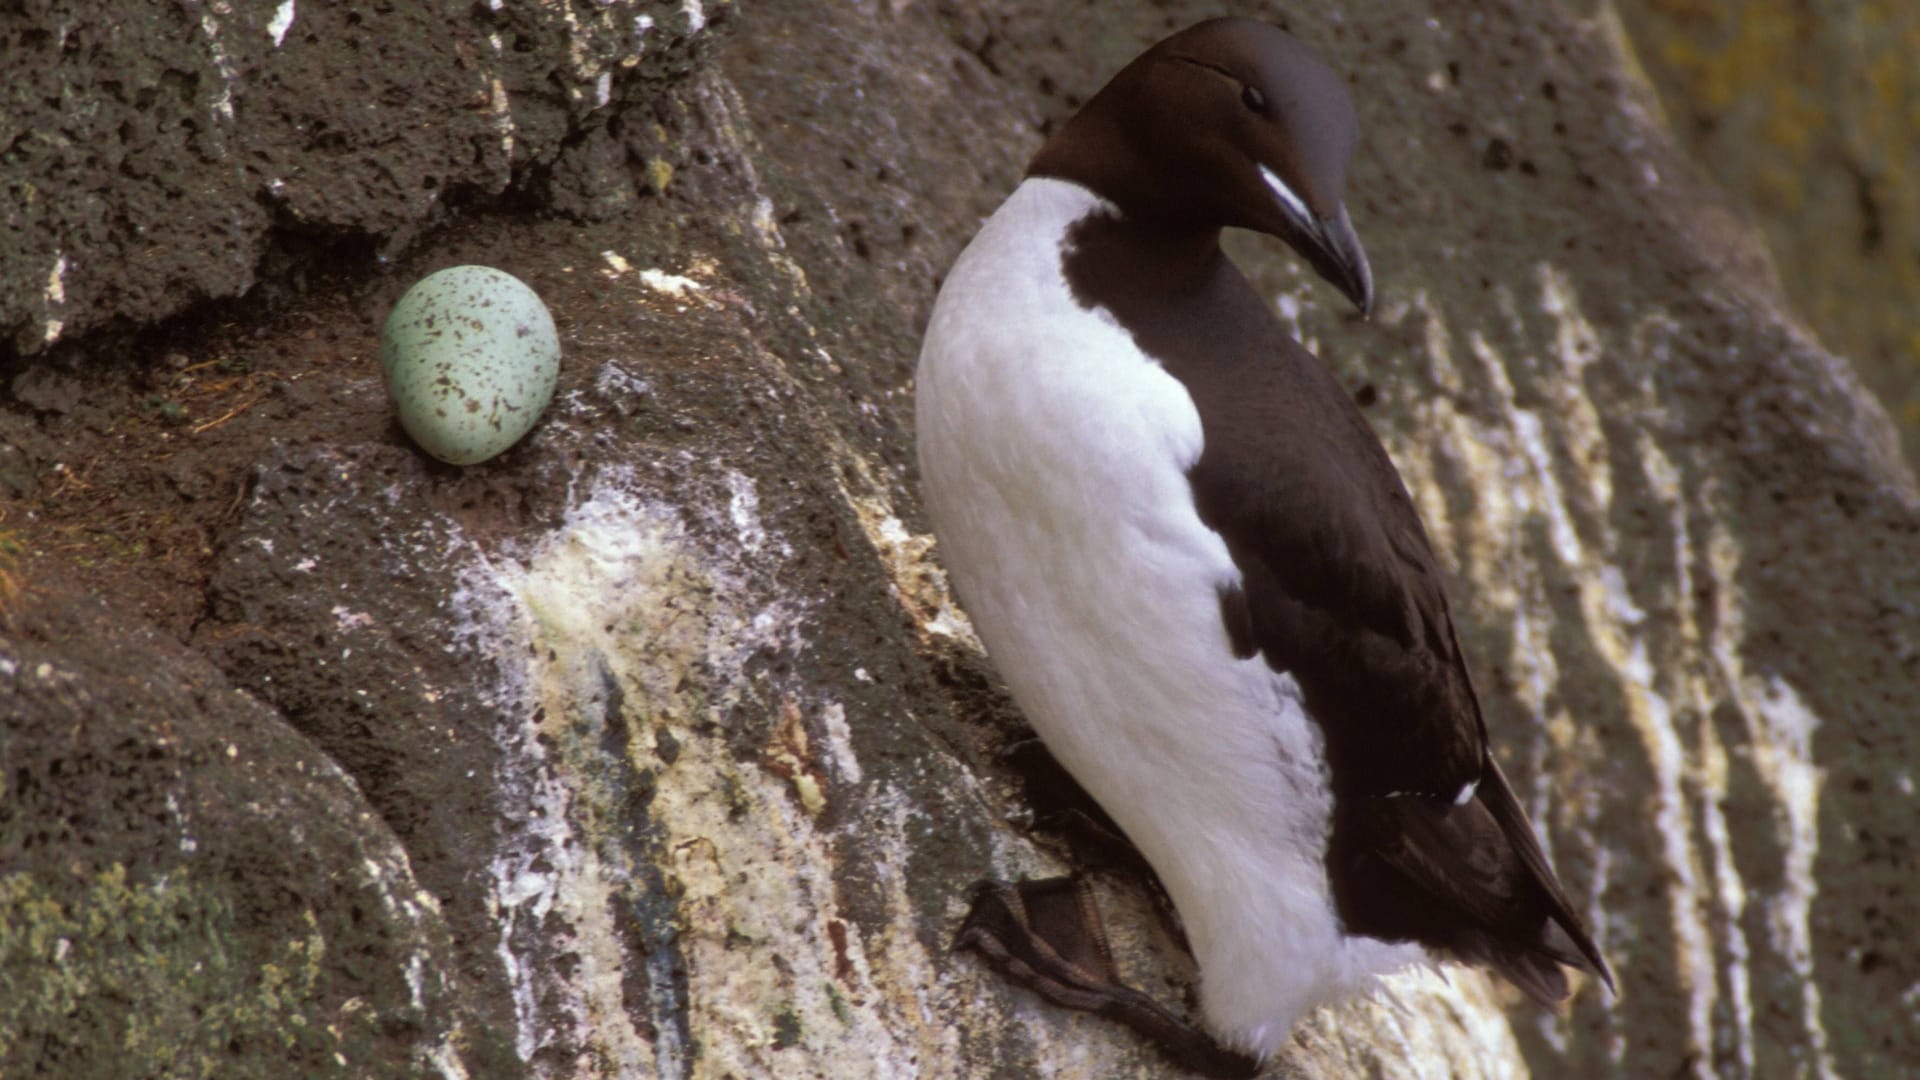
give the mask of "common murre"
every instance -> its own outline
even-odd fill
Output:
[[[1170,36],[1127,66],[1040,149],[1025,178],[952,267],[930,319],[916,380],[922,482],[943,560],[991,658],[1051,753],[1117,823],[1164,883],[1200,967],[1203,1032],[1117,980],[1088,894],[1068,880],[984,885],[959,939],[1052,1000],[1122,1018],[1204,1072],[1250,1073],[1312,1008],[1373,986],[1378,976],[1432,956],[1488,965],[1545,1003],[1568,996],[1564,965],[1612,976],[1541,852],[1525,815],[1493,759],[1432,548],[1392,461],[1345,390],[1285,330],[1217,244],[1225,226],[1281,237],[1366,313],[1373,303],[1373,278],[1342,199],[1358,126],[1342,80],[1290,35],[1263,23],[1222,18]]]

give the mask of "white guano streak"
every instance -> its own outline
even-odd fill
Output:
[[[1702,552],[1688,532],[1689,514],[1717,521],[1714,484],[1683,491],[1675,468],[1648,434],[1639,433],[1634,447],[1644,482],[1669,517],[1676,579],[1627,581],[1607,514],[1615,494],[1606,437],[1581,377],[1600,351],[1599,335],[1578,309],[1569,281],[1548,265],[1539,268],[1541,308],[1555,323],[1540,385],[1555,423],[1550,432],[1541,411],[1519,407],[1504,358],[1483,332],[1452,332],[1425,295],[1415,295],[1408,310],[1426,321],[1426,352],[1435,382],[1451,391],[1420,406],[1421,426],[1395,454],[1436,537],[1453,536],[1454,552],[1480,587],[1474,600],[1491,611],[1508,612],[1515,632],[1509,664],[1522,701],[1541,715],[1555,754],[1578,754],[1582,728],[1563,706],[1548,710],[1559,675],[1548,645],[1554,617],[1545,581],[1523,573],[1529,520],[1543,524],[1553,553],[1577,582],[1581,627],[1615,676],[1653,776],[1652,810],[1672,880],[1667,898],[1697,1075],[1706,1076],[1713,1060],[1715,1006],[1724,984],[1734,1052],[1746,1073],[1754,1068],[1754,1021],[1743,914],[1749,895],[1733,857],[1725,814],[1727,753],[1709,719],[1717,703],[1731,703],[1746,718],[1756,766],[1784,811],[1782,889],[1767,899],[1770,945],[1792,964],[1806,989],[1799,1009],[1816,1073],[1832,1073],[1813,980],[1810,929],[1819,778],[1809,740],[1818,720],[1780,679],[1756,680],[1739,668],[1738,553],[1724,533],[1713,537]],[[1413,447],[1438,447],[1459,459],[1459,470],[1475,482],[1473,518],[1452,521],[1429,461]],[[1637,593],[1678,614],[1682,649],[1652,651]],[[1713,642],[1707,642],[1693,610],[1695,567],[1704,567],[1716,581]],[[1455,408],[1454,394],[1481,379],[1494,390],[1501,412],[1491,419]],[[1664,320],[1653,315],[1634,336],[1635,348],[1657,348]],[[1480,379],[1464,378],[1450,344],[1464,335]],[[1611,867],[1633,861],[1602,849],[1596,855]],[[1679,716],[1699,718],[1685,736],[1675,727]],[[1563,475],[1584,481],[1571,491],[1562,488]],[[1556,468],[1556,450],[1573,468]],[[1627,1044],[1615,1038],[1616,1061]]]
[[[232,86],[236,78],[234,66],[221,40],[221,28],[215,13],[217,9],[226,12],[224,5],[209,5],[201,14],[201,28],[207,40],[209,54],[220,80],[220,88],[210,107],[217,118],[230,123],[235,119],[232,103]]]
[[[43,295],[43,305],[46,312],[42,344],[50,345],[57,341],[64,329],[64,321],[56,315],[56,309],[64,304],[66,297],[64,280],[69,265],[65,253],[56,253],[56,258],[49,272]]]
[[[1818,851],[1818,805],[1823,772],[1813,761],[1812,739],[1821,722],[1790,685],[1775,674],[1759,678],[1747,671],[1737,648],[1744,635],[1744,613],[1731,586],[1739,569],[1739,550],[1731,535],[1716,525],[1708,539],[1706,557],[1722,587],[1715,590],[1716,618],[1710,648],[1724,682],[1735,693],[1752,747],[1751,762],[1784,814],[1777,837],[1785,852],[1784,885],[1766,904],[1770,943],[1794,971],[1802,986],[1801,1010],[1811,1071],[1825,1080],[1838,1076],[1821,1019],[1821,999],[1813,965],[1810,912],[1818,887],[1812,871]]]
[[[962,1077],[961,1033],[945,1019],[964,1009],[969,981],[948,976],[946,959],[928,953],[916,930],[922,917],[905,883],[910,818],[923,813],[888,786],[842,808],[844,824],[829,830],[800,790],[802,768],[829,768],[815,795],[833,805],[864,778],[845,707],[745,673],[750,658],[803,649],[804,604],[773,588],[773,568],[791,547],[737,496],[742,484],[718,484],[690,510],[647,493],[630,474],[593,481],[559,527],[520,556],[478,560],[455,602],[470,624],[468,640],[503,669],[493,704],[502,719],[501,838],[492,870],[501,959],[515,992],[515,1049],[538,1077],[773,1075],[803,1062],[810,1075]],[[805,738],[765,748],[786,770],[739,758],[712,722],[748,702],[819,720],[821,753],[809,751]],[[669,941],[644,956],[630,955],[616,920],[642,890],[642,859],[650,859],[673,897]],[[609,820],[609,785],[630,774],[650,776],[657,787],[645,813],[658,841],[644,847],[595,839],[593,822]],[[864,925],[841,913],[835,875],[849,830],[873,857],[887,923]],[[622,970],[643,964],[655,974],[650,1001],[623,1001]],[[784,1044],[772,1024],[791,1015],[799,1045]],[[633,1026],[636,1014],[653,1019],[652,1043]],[[619,686],[624,707],[610,716],[608,686]],[[691,515],[714,526],[697,534],[683,523]],[[625,760],[612,760],[606,746],[625,742]],[[680,1038],[681,1023],[700,1036],[696,1047]],[[573,960],[563,967],[548,962],[559,951]]]
[[[283,0],[266,29],[276,48],[280,47],[295,18],[295,0]]]

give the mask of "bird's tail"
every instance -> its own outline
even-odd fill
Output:
[[[1547,919],[1536,939],[1527,942],[1489,941],[1487,959],[1499,972],[1535,998],[1550,1006],[1565,1000],[1569,992],[1562,965],[1585,970],[1599,977],[1611,993],[1618,994],[1613,975],[1583,920],[1575,913],[1557,878],[1545,858],[1528,819],[1495,761],[1489,754],[1476,799],[1488,811],[1520,859],[1546,908]]]
[[[1612,974],[1582,919],[1572,909],[1504,775],[1489,756],[1473,799],[1464,805],[1437,807],[1430,800],[1390,799],[1374,804],[1394,817],[1387,833],[1397,840],[1378,849],[1378,855],[1428,899],[1429,911],[1407,930],[1414,937],[1462,961],[1490,966],[1542,1003],[1555,1006],[1570,996],[1565,966],[1590,971],[1614,990]]]

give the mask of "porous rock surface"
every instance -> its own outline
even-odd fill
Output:
[[[1701,0],[1679,4],[1670,0],[1563,0],[1602,14],[1611,3],[1633,45],[1633,53],[1656,90],[1675,134],[1763,230],[1785,292],[1828,346],[1856,363],[1868,385],[1882,398],[1903,436],[1910,461],[1920,461],[1920,333],[1913,313],[1920,304],[1920,67],[1911,60],[1920,47],[1920,9],[1899,0],[1866,0],[1842,5],[1800,4],[1785,0]]]
[[[0,49],[8,73],[0,85],[0,198],[6,218],[0,246],[0,339],[27,353],[111,323],[151,323],[204,300],[240,296],[266,275],[289,273],[311,249],[346,244],[375,248],[398,247],[446,214],[446,204],[499,194],[518,176],[589,172],[611,138],[603,125],[616,106],[638,121],[648,100],[704,50],[707,17],[700,6],[637,0],[516,4],[452,2],[352,5],[276,0],[194,0],[166,5],[36,1],[0,10]],[[647,124],[636,124],[637,153],[646,157]],[[612,186],[596,195],[617,204],[623,192]]]
[[[629,176],[631,199],[584,214],[482,217],[395,261],[350,300],[370,347],[385,304],[436,266],[489,261],[528,279],[555,310],[566,355],[553,411],[520,448],[464,471],[415,452],[386,415],[376,367],[339,364],[211,435],[250,455],[242,496],[220,521],[202,611],[182,643],[121,624],[64,572],[30,586],[1,628],[0,1072],[56,1061],[95,1074],[268,1074],[293,1046],[314,1073],[470,1076],[1165,1076],[1171,1067],[1130,1035],[1012,989],[947,943],[974,877],[1059,872],[1074,854],[1031,823],[1006,750],[1022,733],[943,582],[914,492],[910,424],[914,352],[939,276],[1044,135],[1115,68],[1164,33],[1214,11],[1192,3],[1114,5],[1094,28],[1022,4],[747,7],[707,64],[629,104],[659,122],[661,154],[603,153],[596,174]],[[1597,24],[1532,4],[1429,0],[1294,12],[1290,27],[1350,73],[1367,136],[1351,178],[1353,215],[1380,277],[1380,311],[1364,324],[1274,243],[1235,237],[1234,255],[1365,406],[1406,476],[1446,562],[1501,758],[1621,976],[1621,997],[1584,985],[1565,1016],[1544,1015],[1476,974],[1421,974],[1305,1023],[1274,1072],[1317,1076],[1886,1075],[1916,1062],[1915,733],[1903,704],[1919,665],[1920,503],[1879,408],[1785,309],[1752,240],[1661,130]],[[1190,994],[1192,970],[1138,882],[1093,872],[1132,982],[1176,1004]],[[189,968],[215,953],[224,967],[182,988],[178,1014],[128,1008],[126,955]],[[54,440],[58,415],[16,399],[4,421]],[[261,1001],[222,1029],[178,1019]],[[107,938],[74,929],[105,917],[128,929]],[[215,924],[217,945],[177,928]]]

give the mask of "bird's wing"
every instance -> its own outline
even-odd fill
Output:
[[[1344,391],[1302,352],[1287,371],[1241,380],[1238,398],[1208,410],[1206,449],[1191,474],[1200,517],[1223,537],[1243,577],[1237,594],[1224,598],[1230,619],[1238,610],[1243,646],[1298,680],[1323,727],[1334,775],[1349,777],[1354,793],[1369,798],[1429,796],[1451,801],[1481,777],[1487,740],[1452,625],[1440,570],[1416,511],[1388,456]],[[1266,407],[1280,398],[1311,401],[1311,409]]]
[[[1606,973],[1604,962],[1558,884],[1517,801],[1489,755],[1481,712],[1449,612],[1442,571],[1400,475],[1357,407],[1320,364],[1290,342],[1284,363],[1236,372],[1232,399],[1208,402],[1206,450],[1190,474],[1200,517],[1223,537],[1243,579],[1222,596],[1223,616],[1236,649],[1294,677],[1323,734],[1336,804],[1328,868],[1343,919],[1355,931],[1424,942],[1495,966],[1536,997],[1551,1001],[1566,996],[1562,962]]]

